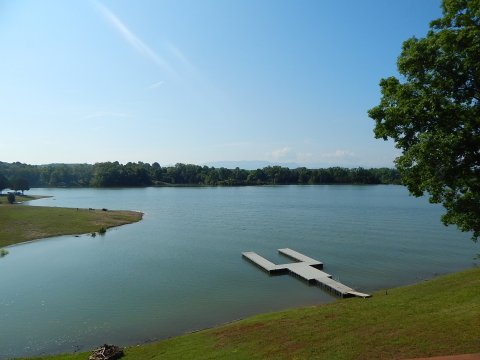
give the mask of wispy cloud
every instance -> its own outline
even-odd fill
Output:
[[[160,81],[156,82],[152,84],[148,87],[149,89],[153,89],[157,88],[161,86],[166,82],[163,81]]]
[[[298,152],[296,155],[296,160],[297,162],[306,163],[311,162],[313,159],[313,154],[308,152]]]
[[[267,158],[271,160],[279,161],[292,160],[289,158],[292,154],[292,150],[291,147],[285,146],[286,147],[279,148],[267,153]]]
[[[355,153],[348,150],[340,149],[338,149],[331,153],[327,153],[321,154],[322,159],[323,158],[330,159],[350,159],[355,157]]]
[[[168,61],[161,56],[152,49],[129,29],[125,23],[120,20],[108,7],[98,2],[94,2],[95,5],[102,15],[107,21],[123,38],[128,44],[145,57],[157,65],[161,69],[168,74],[174,77],[178,76],[177,74]]]
[[[291,162],[306,163],[310,162],[314,159],[314,155],[310,152],[299,151],[289,146],[284,146],[284,147],[276,149],[268,153],[267,154],[267,159],[271,161]]]
[[[170,43],[168,43],[168,48],[175,58],[185,67],[191,72],[195,71],[195,67],[192,63],[187,57],[179,48],[174,45]]]
[[[320,153],[316,153],[309,151],[305,151],[293,148],[289,146],[283,146],[266,153],[266,159],[275,162],[292,162],[302,164],[312,164],[329,163],[336,164],[347,163],[358,160],[358,156],[352,151],[344,149],[338,149],[331,152]]]

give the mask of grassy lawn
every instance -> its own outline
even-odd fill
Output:
[[[102,227],[107,228],[135,222],[141,220],[142,214],[137,212],[129,211],[109,211],[67,208],[26,206],[17,204],[11,205],[7,203],[6,196],[1,198],[0,211],[0,248],[5,246],[36,239],[62,235],[79,234],[95,232],[99,231]],[[34,199],[34,197],[25,197],[17,196],[17,202],[26,201]]]
[[[480,267],[441,277],[415,285],[377,293],[370,299],[352,299],[340,300],[327,305],[293,309],[285,311],[255,316],[226,325],[149,344],[125,348],[125,359],[340,359],[402,359],[427,356],[444,355],[480,352]],[[37,358],[42,359],[87,359],[87,353]]]

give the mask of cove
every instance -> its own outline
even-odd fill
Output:
[[[138,210],[146,214],[141,222],[109,230],[105,236],[65,236],[9,247],[9,254],[0,261],[0,358],[37,355],[89,349],[105,342],[126,345],[159,339],[211,326],[257,313],[333,301],[334,297],[314,286],[309,286],[289,277],[269,277],[241,257],[242,252],[252,250],[275,263],[286,262],[275,249],[289,247],[325,262],[325,270],[361,292],[371,292],[420,281],[472,266],[478,246],[469,239],[469,235],[439,223],[443,208],[428,203],[427,199],[411,197],[402,186],[335,186],[302,186],[99,189],[31,189],[32,194],[54,196],[31,202],[29,206],[37,205]]]

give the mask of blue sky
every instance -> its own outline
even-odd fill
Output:
[[[167,165],[179,162],[201,164],[219,161],[268,161],[274,163],[293,163],[308,166],[393,166],[393,159],[399,154],[392,142],[373,139],[373,121],[367,117],[367,110],[379,102],[379,79],[396,74],[396,63],[403,41],[412,36],[423,37],[430,21],[441,16],[440,0],[363,1],[303,0],[150,0],[126,1],[0,0],[0,121],[2,136],[0,144],[0,161],[40,164],[57,162],[72,163],[93,163],[103,161],[135,162],[140,161]]]

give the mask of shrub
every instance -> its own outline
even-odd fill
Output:
[[[9,253],[8,251],[4,249],[0,249],[0,258],[5,256]]]
[[[106,229],[103,227],[99,229],[98,233],[101,235],[105,234],[106,233]]]
[[[13,204],[15,201],[15,194],[11,193],[8,193],[7,198],[8,202],[11,204]]]

